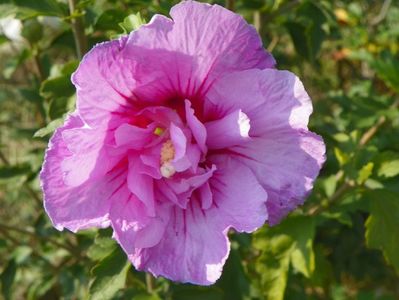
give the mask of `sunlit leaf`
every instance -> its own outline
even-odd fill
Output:
[[[146,22],[139,13],[135,13],[137,14],[132,14],[128,16],[124,19],[122,23],[119,23],[119,25],[124,31],[124,33],[129,33],[132,31],[136,30],[144,24],[146,23]]]
[[[92,272],[94,279],[90,287],[90,291],[91,299],[112,299],[112,298],[118,290],[124,287],[128,270],[131,265],[127,260],[126,254],[118,247],[110,254],[101,261],[93,268]]]
[[[386,190],[375,190],[369,192],[368,196],[370,199],[370,215],[366,223],[366,239],[368,247],[382,250],[387,261],[396,268],[399,273],[399,235],[396,234],[399,227],[399,194]]]

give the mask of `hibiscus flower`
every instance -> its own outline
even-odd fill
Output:
[[[206,285],[212,284],[218,279],[229,252],[228,230],[251,233],[266,222],[273,226],[305,200],[324,161],[325,147],[321,138],[307,129],[308,119],[312,111],[311,101],[299,79],[292,73],[275,69],[275,60],[263,47],[258,34],[242,17],[219,6],[186,1],[173,7],[170,13],[172,19],[156,14],[148,24],[120,39],[96,45],[83,59],[71,80],[77,88],[77,108],[51,138],[40,177],[44,194],[44,207],[57,230],[66,228],[74,232],[91,227],[112,227],[115,238],[136,268],[177,281]]]

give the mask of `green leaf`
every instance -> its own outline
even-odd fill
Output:
[[[103,12],[98,19],[94,27],[98,30],[110,30],[119,31],[121,25],[118,23],[124,24],[124,21],[126,17],[126,13],[120,10],[114,9],[110,9]]]
[[[136,30],[146,23],[146,21],[141,17],[140,13],[135,13],[137,14],[132,14],[126,17],[122,23],[119,23],[119,25],[123,30],[125,34],[129,33],[132,31]]]
[[[320,7],[310,1],[305,1],[299,8],[297,12],[297,20],[285,22],[285,25],[293,41],[295,48],[299,55],[311,62],[315,62],[317,58],[323,42],[326,36],[322,26],[327,20],[323,11]]]
[[[347,212],[343,211],[327,211],[329,212],[324,212],[319,216],[322,218],[321,221],[322,222],[326,220],[335,220],[341,223],[350,227],[352,226],[352,221],[349,214]]]
[[[54,132],[56,129],[57,128],[62,125],[64,121],[63,118],[60,118],[56,119],[47,124],[47,126],[40,129],[34,133],[33,137],[35,137],[39,138],[44,137]]]
[[[40,89],[40,93],[43,97],[47,98],[62,97],[69,97],[73,95],[75,91],[75,90],[70,80],[69,76],[64,75],[64,76],[55,77],[55,78],[46,79],[42,84]]]
[[[117,246],[115,242],[111,237],[107,235],[106,231],[102,230],[101,230],[95,238],[93,245],[88,249],[87,254],[88,257],[93,260],[100,260],[107,256],[114,251]]]
[[[218,280],[216,285],[220,287],[225,292],[224,299],[236,300],[240,300],[245,298],[249,293],[249,283],[243,268],[242,263],[242,259],[239,252],[235,249],[231,249],[228,259],[223,269],[222,277]]]
[[[15,260],[15,262],[19,265],[26,261],[30,256],[32,252],[32,248],[31,248],[27,246],[20,246],[16,248],[15,248],[13,252],[13,256]]]
[[[68,8],[66,4],[59,2],[55,0],[39,0],[41,1],[33,0],[12,0],[11,3],[0,4],[0,18],[5,17],[9,15],[16,15],[16,17],[22,19],[26,19],[35,17],[40,16],[56,16],[63,17],[68,15]]]
[[[384,189],[370,191],[367,195],[370,199],[370,215],[366,222],[366,241],[368,247],[379,249],[383,252],[385,259],[399,271],[399,235],[396,234],[399,227],[399,193],[392,192]]]
[[[68,110],[69,102],[69,98],[67,97],[56,97],[58,98],[54,98],[50,101],[48,114],[51,120],[55,120],[61,118]]]
[[[336,189],[337,183],[337,179],[335,175],[331,175],[323,181],[323,184],[325,192],[327,197],[331,197],[334,193]]]
[[[380,177],[390,178],[399,175],[399,154],[395,152],[383,152],[385,153],[381,153],[377,159],[377,175]]]
[[[126,278],[128,270],[129,270],[130,264],[127,260],[126,254],[118,247],[111,253],[107,256],[101,261],[93,268],[92,273],[95,278],[90,287],[90,299],[111,299],[116,294],[118,290],[122,289],[125,285]]]
[[[205,299],[210,300],[225,300],[223,292],[219,289],[214,287],[204,288],[205,287],[190,286],[180,285],[182,286],[177,286],[173,288],[172,295],[172,299],[175,300],[188,300],[186,299],[195,300],[201,300]]]
[[[386,84],[386,85],[390,87],[397,92],[399,92],[399,60],[393,56],[391,52],[384,51],[377,60],[371,60],[371,67],[375,69],[378,75]]]
[[[12,288],[12,287],[15,277],[17,269],[17,265],[14,259],[11,259],[7,264],[0,276],[1,287],[2,289],[2,294],[5,299],[11,299],[13,289]]]
[[[302,274],[307,277],[310,277],[315,268],[315,258],[313,248],[313,240],[315,233],[315,226],[313,218],[305,217],[298,217],[292,226],[298,227],[298,231],[293,231],[291,236],[295,242],[293,251],[291,255],[291,262],[294,269]]]
[[[263,252],[257,262],[256,268],[261,277],[261,289],[264,293],[265,299],[280,300],[284,299],[284,294],[286,286],[290,262],[295,270],[307,277],[311,275],[315,268],[315,256],[313,250],[313,240],[315,233],[315,222],[313,218],[304,216],[292,216],[279,225],[271,228],[263,229],[255,234],[254,246]]]
[[[261,277],[260,282],[262,291],[266,300],[283,300],[287,282],[290,257],[292,251],[293,243],[289,236],[281,235],[270,238],[268,244],[269,249],[265,250],[257,261],[256,268]]]
[[[29,164],[20,164],[22,165],[6,166],[1,166],[0,169],[0,179],[7,179],[11,178],[28,174],[31,170],[31,168]]]
[[[0,35],[0,45],[1,45],[9,41],[9,40],[5,35],[1,34]]]
[[[344,152],[340,149],[336,147],[334,149],[334,153],[340,165],[341,166],[345,165],[349,160],[349,155]]]
[[[358,173],[358,177],[357,180],[356,180],[359,185],[363,184],[371,175],[373,170],[374,164],[375,163],[369,162],[360,169]]]
[[[35,19],[29,19],[23,23],[22,36],[25,38],[32,44],[39,42],[43,35],[43,27],[41,23],[40,23]]]

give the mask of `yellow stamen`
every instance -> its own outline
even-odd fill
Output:
[[[165,130],[163,128],[157,127],[156,129],[155,127],[154,134],[160,136],[164,133]]]
[[[175,154],[175,150],[173,144],[171,140],[167,140],[162,146],[161,150],[160,161],[160,166],[161,164],[160,171],[162,176],[166,178],[169,178],[174,175],[176,171],[174,167],[171,162],[173,159]]]
[[[175,150],[173,144],[171,140],[167,140],[162,146],[161,151],[161,155],[160,159],[161,165],[166,162],[173,160],[175,154]]]

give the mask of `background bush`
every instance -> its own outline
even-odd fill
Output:
[[[259,30],[266,48],[276,57],[279,69],[287,69],[299,74],[314,102],[314,113],[311,119],[311,129],[324,137],[328,151],[328,159],[306,204],[294,212],[279,226],[272,228],[265,226],[253,235],[231,233],[232,250],[221,279],[214,286],[205,287],[177,284],[161,278],[157,279],[135,270],[127,261],[125,255],[111,238],[110,230],[89,230],[75,234],[55,231],[44,212],[37,176],[41,166],[44,150],[54,128],[60,125],[66,113],[75,107],[75,94],[70,78],[82,54],[96,43],[114,38],[139,26],[142,18],[148,21],[154,13],[167,14],[175,0],[80,0],[0,0],[0,275],[1,294],[4,299],[153,299],[296,299],[360,299],[399,299],[399,76],[399,1],[253,0],[208,1],[226,6],[241,14]]]

